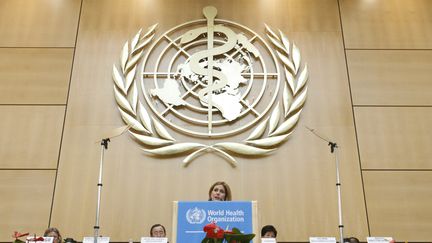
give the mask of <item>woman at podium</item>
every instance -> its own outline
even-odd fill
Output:
[[[229,185],[225,182],[221,181],[217,181],[219,182],[216,182],[210,187],[209,192],[209,201],[230,201],[232,200],[231,195],[231,191]]]

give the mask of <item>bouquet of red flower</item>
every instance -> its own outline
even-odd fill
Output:
[[[206,236],[202,241],[201,243],[225,243],[223,242],[232,243],[249,243],[255,236],[255,234],[242,234],[239,229],[235,228],[231,230],[224,230],[220,227],[215,224],[216,223],[210,223],[212,224],[207,224],[204,228],[204,232],[206,232]]]
[[[20,233],[16,231],[15,231],[12,237],[15,238],[14,242],[12,243],[24,243],[26,242],[20,239],[19,238],[30,235],[28,234],[30,233]],[[42,237],[36,237],[36,235],[32,236],[34,237],[28,238],[27,237],[27,241],[30,242],[44,241],[44,238]]]
[[[37,237],[35,234],[33,237],[29,238],[27,238],[27,241],[30,242],[35,242],[42,241],[42,242],[44,241],[44,237]]]
[[[13,243],[23,243],[25,242],[19,239],[20,238],[26,236],[30,235],[28,234],[30,233],[20,233],[16,231],[15,231],[13,235],[11,236],[16,239],[14,241]]]

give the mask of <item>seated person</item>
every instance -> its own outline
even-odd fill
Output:
[[[232,200],[231,196],[231,192],[230,188],[228,184],[222,181],[218,181],[211,186],[209,190],[209,201],[230,201]]]
[[[162,238],[166,238],[166,231],[164,226],[160,224],[156,224],[152,226],[150,230],[150,235],[151,237]]]
[[[46,237],[53,237],[53,243],[62,243],[62,238],[60,233],[58,229],[53,227],[49,227],[51,228],[46,229],[43,236]]]
[[[265,225],[267,226],[263,226],[261,230],[261,238],[276,238],[277,236],[277,232],[276,228],[272,225]]]
[[[350,238],[346,238],[345,237],[344,242],[351,243],[360,243],[360,242],[357,238],[353,237],[348,237]]]

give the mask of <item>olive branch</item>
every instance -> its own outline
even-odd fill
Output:
[[[282,100],[282,112],[279,102],[270,116],[260,123],[242,143],[232,142],[223,142],[210,145],[188,142],[177,142],[159,121],[150,116],[144,106],[138,98],[138,88],[136,83],[137,65],[142,58],[145,47],[153,40],[157,25],[153,25],[143,34],[141,29],[129,42],[125,43],[122,50],[119,65],[113,64],[114,95],[123,121],[131,127],[130,134],[141,143],[149,148],[141,148],[146,152],[156,155],[174,155],[194,151],[182,160],[185,167],[194,159],[207,152],[216,152],[223,156],[234,168],[237,164],[236,159],[227,152],[231,152],[241,155],[265,155],[275,150],[275,146],[285,141],[289,136],[297,123],[306,98],[307,90],[306,84],[308,77],[307,65],[301,68],[301,58],[299,50],[295,44],[291,44],[284,34],[279,29],[279,34],[274,33],[266,24],[266,34],[276,49],[276,53],[284,68],[285,78]]]
[[[279,35],[274,32],[270,27],[266,25],[266,34],[272,43],[276,48],[277,55],[283,66],[285,77],[284,89],[282,96],[282,106],[283,112],[281,112],[280,103],[277,104],[271,115],[256,127],[245,141],[248,144],[258,147],[272,147],[278,145],[287,139],[292,132],[299,119],[299,117],[305,102],[307,94],[307,87],[305,86],[308,79],[308,71],[306,63],[301,69],[301,58],[300,51],[294,43],[291,44],[287,37],[279,30]],[[283,123],[279,124],[282,116]],[[268,135],[263,136],[266,130]]]

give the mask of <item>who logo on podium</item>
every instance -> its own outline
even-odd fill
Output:
[[[194,208],[188,209],[186,213],[186,219],[189,224],[202,224],[206,219],[206,213],[205,213],[204,209],[200,209],[196,207]]]
[[[235,228],[239,229],[242,234],[251,234],[258,231],[258,223],[257,202],[255,201],[175,201],[173,204],[173,236],[171,240],[175,243],[192,242],[200,242],[207,236],[203,229],[210,224],[214,223],[222,229],[227,232]]]
[[[152,154],[165,156],[187,154],[183,161],[186,167],[192,160],[207,152],[218,153],[235,167],[237,162],[233,155],[254,156],[264,155],[273,151],[288,138],[293,131],[298,121],[307,96],[308,69],[306,64],[302,64],[300,50],[279,30],[275,31],[265,24],[266,40],[250,29],[240,24],[227,20],[217,19],[217,8],[209,6],[203,9],[204,18],[179,25],[156,37],[156,25],[151,26],[146,32],[140,31],[129,41],[125,43],[118,64],[113,65],[114,94],[122,118],[126,124],[131,126],[130,133],[143,146],[143,150]],[[185,135],[191,138],[185,141]]]

